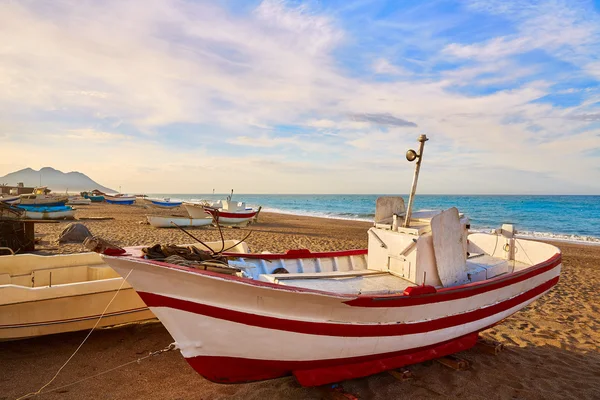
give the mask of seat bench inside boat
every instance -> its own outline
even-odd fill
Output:
[[[401,292],[408,287],[414,285],[413,283],[386,271],[371,270],[365,269],[366,270],[320,272],[312,273],[261,274],[258,280],[284,285],[338,293],[353,294],[387,294]]]

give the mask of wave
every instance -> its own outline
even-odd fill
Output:
[[[340,213],[330,212],[310,211],[302,210],[289,210],[270,207],[263,207],[262,211],[269,212],[290,215],[306,216],[324,218],[330,219],[351,220],[357,221],[372,222],[374,217],[374,213],[354,213],[344,212]]]

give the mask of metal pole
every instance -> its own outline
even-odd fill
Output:
[[[409,227],[411,217],[414,198],[416,191],[418,179],[422,158],[425,142],[429,139],[424,135],[420,135],[418,139],[420,144],[417,161],[416,163],[411,190],[409,197],[409,201],[404,224],[403,227]]]

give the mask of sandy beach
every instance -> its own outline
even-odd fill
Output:
[[[588,246],[561,242],[556,244],[563,252],[563,270],[560,282],[551,292],[497,326],[483,333],[482,337],[505,344],[505,350],[495,357],[475,348],[458,354],[472,364],[469,370],[455,371],[433,361],[408,367],[414,375],[413,379],[401,382],[387,373],[344,382],[344,389],[361,399],[419,399],[442,398],[487,399],[600,399],[600,277],[600,246]],[[152,399],[320,399],[324,395],[318,388],[303,388],[291,377],[249,384],[225,385],[211,383],[192,370],[177,350],[164,353],[71,386],[61,387],[145,356],[170,344],[173,340],[159,322],[153,322],[95,331],[76,355],[47,390],[55,390],[35,397],[45,399],[118,399],[129,398]],[[246,229],[223,229],[225,239],[240,239],[253,230],[247,242],[253,252],[269,251],[278,252],[293,248],[307,248],[314,251],[337,250],[366,247],[369,223],[278,214],[261,213],[258,223]],[[38,389],[51,378],[77,347],[88,332],[78,332],[26,340],[0,343],[0,400],[13,399]],[[145,223],[145,215],[185,215],[185,211],[103,204],[93,204],[88,206],[77,206],[77,218],[107,216],[115,219],[99,221],[82,221],[93,233],[121,246],[163,243],[190,243],[191,239],[178,229],[156,229]],[[71,221],[52,224],[38,224],[35,231],[44,235],[38,247],[39,254],[73,253],[85,250],[78,244],[57,244],[58,235]],[[191,233],[203,240],[219,240],[219,234],[215,228],[188,228]]]

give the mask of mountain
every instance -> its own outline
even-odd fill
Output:
[[[37,171],[31,168],[27,168],[7,174],[7,175],[0,177],[0,184],[5,184],[15,186],[19,182],[23,182],[26,187],[33,187],[40,186],[41,179],[41,186],[46,186],[54,192],[63,192],[67,190],[70,192],[77,192],[96,189],[106,192],[112,193],[116,192],[115,190],[102,186],[84,174],[79,172],[71,172],[65,173],[50,167],[45,167]]]

